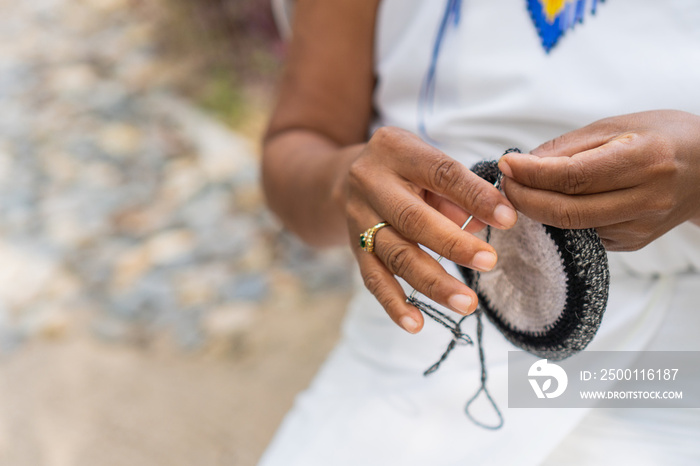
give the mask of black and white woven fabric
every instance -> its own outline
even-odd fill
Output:
[[[467,268],[459,267],[467,285],[473,288],[479,297],[481,308],[494,325],[515,345],[540,357],[557,360],[566,358],[584,349],[598,330],[607,303],[609,286],[608,257],[595,229],[565,230],[541,224],[520,213],[517,225],[509,230],[488,228],[478,234],[496,248],[499,258],[496,268],[487,273],[479,273]],[[493,183],[500,174],[495,161],[478,163],[471,169],[478,175]]]

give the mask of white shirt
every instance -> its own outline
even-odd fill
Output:
[[[472,424],[463,414],[464,403],[479,387],[479,366],[475,348],[457,348],[439,371],[427,378],[421,375],[443,353],[451,335],[429,319],[420,335],[409,335],[396,326],[358,280],[358,290],[345,320],[342,339],[309,389],[300,396],[260,465],[391,465],[574,464],[603,464],[612,457],[620,464],[656,464],[659,457],[667,464],[688,464],[700,462],[700,416],[697,411],[643,410],[519,410],[507,408],[507,351],[516,349],[487,322],[484,337],[490,389],[506,419],[503,429],[489,432]],[[459,25],[446,31],[437,65],[435,100],[432,112],[424,114],[428,135],[444,151],[469,167],[478,160],[498,158],[506,148],[516,146],[527,151],[552,138],[605,117],[653,109],[678,109],[700,114],[700,2],[692,0],[610,0],[599,4],[593,17],[587,1],[584,22],[567,31],[549,53],[545,52],[524,0],[464,0]],[[700,327],[700,228],[685,224],[638,252],[609,254],[612,278],[608,307],[600,329],[589,350],[700,350],[696,335]],[[374,98],[378,116],[375,126],[392,125],[418,132],[419,96],[446,2],[431,0],[383,0],[378,17],[375,62],[378,83]],[[486,420],[492,413],[485,404],[474,413]]]

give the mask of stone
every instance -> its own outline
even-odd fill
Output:
[[[150,262],[155,265],[166,265],[177,261],[187,257],[193,250],[195,243],[195,238],[193,233],[188,230],[181,229],[167,231],[160,233],[149,239],[145,245]]]
[[[71,214],[62,215],[60,212],[49,216],[45,219],[47,237],[51,239],[54,244],[65,247],[78,247],[89,239],[92,235],[90,231],[84,227],[82,223]]]
[[[197,193],[204,185],[206,181],[195,160],[189,158],[175,160],[169,163],[165,172],[165,179],[162,186],[160,195],[169,203],[175,203],[179,204],[185,202]]]
[[[10,152],[9,148],[0,146],[0,183],[6,183],[10,180],[13,175],[13,158]]]
[[[115,189],[123,185],[123,177],[120,171],[111,164],[100,162],[93,162],[81,167],[80,173],[86,185],[101,189]]]
[[[183,221],[189,226],[200,231],[217,230],[221,230],[223,221],[225,223],[231,212],[230,197],[228,191],[222,187],[214,186],[209,185],[197,195],[181,206],[179,214]],[[234,221],[238,222],[239,218]]]
[[[248,273],[264,273],[274,264],[274,249],[271,245],[269,239],[265,237],[256,236],[248,239],[247,246],[241,253],[236,255],[235,264],[238,270]]]
[[[50,176],[52,181],[58,185],[65,186],[74,181],[80,173],[81,166],[73,156],[61,151],[48,151],[41,155],[41,160],[44,170]]]
[[[143,245],[139,245],[123,253],[117,257],[115,261],[112,282],[112,288],[117,291],[124,290],[131,287],[137,280],[143,276],[146,271],[150,268],[152,263],[148,249]]]
[[[82,283],[78,276],[74,273],[65,269],[65,267],[61,267],[57,272],[41,291],[41,297],[45,300],[52,302],[67,302],[72,300],[78,298],[82,290]]]
[[[39,305],[24,317],[22,325],[27,335],[36,335],[48,339],[58,339],[65,336],[70,326],[70,315],[67,309],[57,303],[53,302],[49,303],[40,303]]]
[[[268,295],[268,278],[262,273],[257,274],[241,275],[234,276],[223,290],[223,297],[228,300],[233,301],[243,301],[260,302]]]
[[[124,123],[113,123],[105,126],[98,134],[98,143],[101,149],[110,155],[121,156],[133,155],[140,148],[142,141],[142,133],[135,126]]]
[[[89,64],[82,63],[69,65],[58,68],[52,71],[48,79],[50,87],[56,92],[79,93],[89,92],[90,88],[96,83],[97,77],[94,70]]]
[[[217,287],[217,283],[211,279],[211,275],[197,268],[197,269],[186,270],[181,272],[173,278],[174,286],[174,291],[177,295],[179,305],[184,308],[205,305],[213,302],[218,295]]]
[[[59,266],[58,258],[45,254],[26,246],[0,240],[0,293],[0,302],[9,309],[21,309],[30,304],[51,282],[57,274]]]
[[[177,206],[165,202],[161,199],[157,199],[148,205],[130,206],[124,209],[117,210],[111,215],[110,222],[114,232],[129,235],[135,237],[140,237],[152,235],[157,231],[168,228],[172,222]]]
[[[264,196],[261,188],[257,183],[255,184],[246,185],[237,189],[234,194],[234,202],[235,208],[238,212],[253,213],[262,209],[265,204]]]

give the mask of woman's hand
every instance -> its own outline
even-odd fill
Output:
[[[681,223],[700,219],[700,117],[680,111],[651,111],[604,119],[548,142],[527,154],[510,154],[503,156],[498,166],[506,176],[502,185],[507,197],[519,211],[540,222],[562,228],[574,229],[595,227],[608,250],[635,250],[641,248]]]
[[[393,320],[407,331],[414,333],[422,328],[423,318],[419,310],[405,302],[406,296],[395,276],[399,276],[429,298],[461,314],[472,313],[478,304],[476,294],[459,280],[448,274],[419,244],[461,265],[484,271],[492,269],[497,259],[494,248],[470,234],[487,224],[499,228],[511,228],[518,218],[511,205],[495,187],[440,151],[425,143],[415,135],[399,129],[386,127],[378,130],[350,166],[347,176],[336,195],[347,214],[350,239],[366,286],[382,305]],[[378,230],[374,243],[374,255],[362,250],[359,245],[360,233],[383,220],[392,226]],[[466,232],[459,229],[471,213],[476,217]]]
[[[484,270],[491,268],[496,260],[494,249],[459,228],[471,212],[483,222],[506,228],[515,223],[516,213],[499,191],[464,167],[410,133],[390,128],[379,129],[367,143],[366,134],[374,117],[372,101],[376,78],[374,74],[374,33],[379,0],[360,1],[350,0],[299,1],[295,3],[294,26],[287,63],[280,87],[278,101],[265,139],[262,168],[264,189],[270,207],[288,228],[309,243],[319,246],[347,244],[349,238],[366,284],[394,321],[413,334],[423,326],[422,312],[405,302],[405,295],[394,275],[398,275],[427,296],[456,311],[465,314],[473,311],[477,303],[476,295],[463,283],[446,273],[436,261],[418,247],[418,242],[460,264]],[[381,221],[388,221],[393,227],[382,228],[376,235],[374,255],[359,248],[359,234]],[[472,222],[472,231],[484,223]]]

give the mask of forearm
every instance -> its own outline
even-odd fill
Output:
[[[343,207],[345,203],[345,180],[349,165],[357,156],[365,144],[359,144],[343,147],[316,132],[299,129],[293,129],[276,134],[267,140],[264,147],[262,168],[263,186],[269,207],[281,220],[286,227],[308,243],[315,246],[331,246],[347,243],[347,230],[346,219]]]

